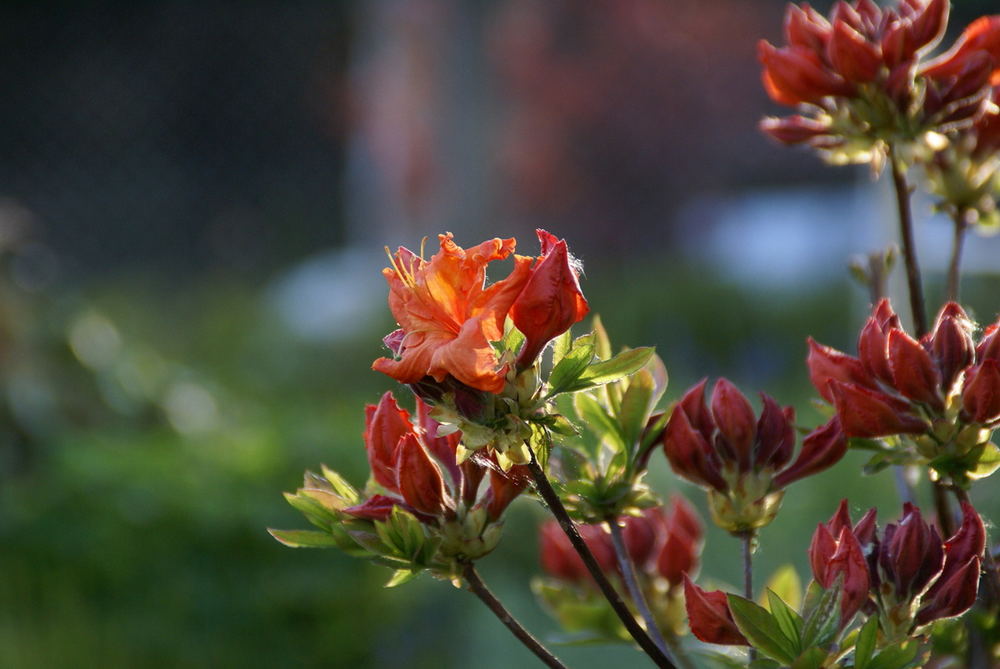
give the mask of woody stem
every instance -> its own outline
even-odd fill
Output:
[[[535,456],[534,451],[529,444],[528,448],[531,458],[528,467],[538,492],[578,554],[592,577],[618,617],[636,642],[658,667],[666,669],[676,669],[675,665],[656,644],[638,622],[603,572],[596,559],[584,541]]]
[[[753,601],[754,597],[753,590],[753,583],[752,560],[753,545],[755,538],[755,531],[749,530],[738,534],[741,541],[744,578],[744,595],[747,600]],[[751,646],[748,651],[750,663],[756,659],[756,650]]]
[[[522,626],[487,587],[476,570],[474,565],[471,561],[462,563],[462,575],[468,585],[468,589],[480,599],[513,634],[516,638],[547,666],[553,669],[566,669],[565,665],[549,651],[529,632]]]
[[[659,648],[677,664],[687,666],[686,658],[677,646],[661,634],[638,581],[638,576],[635,565],[629,554],[625,543],[621,525],[616,517],[611,517],[606,521],[609,527],[616,556],[621,573],[629,595],[645,623],[646,629]]]
[[[952,251],[948,269],[947,288],[947,301],[958,301],[960,290],[960,268],[965,232],[968,225],[965,219],[964,209],[958,208],[951,213],[954,225],[954,233]]]

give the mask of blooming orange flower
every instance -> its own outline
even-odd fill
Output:
[[[486,267],[490,261],[507,259],[515,250],[515,240],[494,238],[466,250],[459,247],[449,234],[439,235],[440,251],[427,261],[402,246],[391,258],[393,266],[382,270],[390,289],[389,306],[401,329],[391,338],[398,342],[397,359],[381,358],[374,362],[373,369],[384,373],[403,383],[416,383],[428,375],[440,382],[450,375],[466,385],[486,392],[497,393],[504,388],[506,368],[501,366],[490,343],[502,338],[506,316],[531,274],[532,257],[515,256],[515,267],[507,278],[485,286]]]

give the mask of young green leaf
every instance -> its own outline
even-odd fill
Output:
[[[548,382],[550,386],[549,397],[574,389],[579,384],[578,380],[594,359],[594,335],[590,334],[579,338],[575,341],[570,349],[554,367],[549,377]]]
[[[614,448],[619,451],[625,449],[625,443],[619,423],[608,414],[607,410],[588,392],[579,392],[574,397],[575,411],[588,430],[600,440],[605,440]],[[594,444],[595,448],[591,455],[595,455],[599,444]]]
[[[809,587],[811,597],[807,595],[807,612],[801,635],[801,647],[820,646],[829,641],[838,629],[839,615],[839,605],[842,576],[829,589],[823,589],[814,582]]]
[[[915,666],[915,662],[919,648],[919,644],[911,640],[902,644],[889,646],[880,651],[867,665],[865,669],[906,669]]]
[[[384,588],[392,588],[403,584],[415,578],[419,571],[408,569],[397,569],[393,574],[389,581],[385,584]]]
[[[643,367],[654,353],[655,349],[651,347],[642,347],[640,348],[627,350],[606,361],[599,362],[589,366],[578,378],[581,382],[585,382],[595,386],[611,382],[634,373]]]
[[[878,627],[878,620],[877,616],[871,616],[860,630],[856,642],[854,654],[854,669],[866,669],[874,653],[877,639]]]
[[[800,639],[803,623],[802,618],[783,601],[774,591],[767,588],[766,592],[771,615],[777,622],[784,636],[791,641],[791,646],[795,654],[801,653]]]
[[[830,654],[827,651],[818,647],[813,647],[808,649],[799,656],[795,660],[791,665],[791,669],[821,669]]]
[[[737,626],[750,643],[761,652],[774,659],[784,664],[789,664],[794,661],[797,655],[795,644],[793,640],[785,636],[778,621],[764,608],[749,600],[734,594],[728,594],[729,606]]]
[[[609,360],[612,356],[612,349],[610,339],[599,315],[595,314],[592,320],[592,325],[595,336],[595,354],[598,359],[603,360]]]
[[[632,454],[638,448],[640,439],[648,421],[654,389],[654,382],[652,374],[641,368],[631,379],[627,389],[623,395],[617,416],[621,431],[621,435],[627,450]]]
[[[281,530],[269,528],[267,531],[277,540],[286,546],[294,548],[320,548],[333,547],[338,545],[336,538],[328,533],[309,530]]]

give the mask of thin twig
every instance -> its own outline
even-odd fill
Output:
[[[968,225],[965,216],[965,210],[958,208],[951,213],[954,225],[954,232],[952,252],[949,264],[947,283],[947,300],[957,302],[960,294],[960,268],[965,232]]]
[[[580,535],[576,527],[536,458],[530,446],[531,459],[528,465],[537,490],[578,554],[607,601],[633,638],[658,667],[669,669],[676,669],[675,665],[656,644],[637,621],[620,596],[601,569],[592,553]]]
[[[753,544],[755,537],[755,532],[751,530],[739,534],[742,547],[742,554],[744,578],[744,595],[747,600],[753,601],[754,597],[753,582],[752,559]],[[756,649],[751,646],[749,649],[749,661],[752,662],[756,659]]]
[[[513,634],[517,639],[541,660],[545,665],[554,669],[566,669],[566,666],[549,651],[529,632],[520,624],[487,587],[480,577],[472,562],[464,562],[462,574],[468,585],[468,589],[480,599]]]
[[[901,243],[906,268],[911,315],[918,338],[927,333],[927,320],[919,267],[916,254],[913,230],[913,223],[910,204],[910,188],[906,180],[903,166],[895,155],[894,149],[890,145],[889,156],[898,211]]]
[[[683,655],[678,647],[661,634],[638,581],[635,565],[627,550],[621,526],[617,518],[610,518],[606,521],[609,527],[620,571],[630,596],[645,623],[647,631],[660,649],[676,664],[689,666]]]

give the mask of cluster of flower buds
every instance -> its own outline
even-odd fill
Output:
[[[820,523],[812,539],[809,554],[815,581],[824,588],[840,586],[841,625],[845,626],[858,611],[879,615],[882,632],[891,640],[904,640],[920,627],[937,620],[961,615],[975,603],[980,575],[980,562],[985,546],[985,531],[981,518],[970,504],[962,504],[963,522],[953,537],[944,542],[937,529],[923,520],[919,508],[907,503],[900,521],[887,525],[879,538],[875,521],[876,511],[872,508],[853,527],[845,499],[828,523]]]
[[[936,154],[925,166],[929,190],[941,198],[941,206],[956,216],[966,225],[977,225],[983,230],[996,230],[1000,225],[1000,213],[997,206],[997,199],[1000,195],[1000,92],[1000,85],[994,85],[990,98],[992,108],[969,128],[957,132],[947,147]]]
[[[873,0],[837,1],[828,19],[807,5],[790,5],[785,16],[785,46],[778,48],[763,40],[758,47],[765,89],[773,100],[786,106],[803,106],[804,115],[764,119],[762,130],[786,144],[810,143],[834,162],[867,162],[881,158],[885,143],[925,141],[927,149],[940,149],[947,140],[940,134],[971,124],[989,110],[990,79],[1000,64],[1000,17],[985,17],[970,25],[951,51],[932,61],[924,60],[946,31],[950,5],[949,0],[900,0],[895,8],[880,8]]]
[[[779,509],[785,487],[796,480],[822,471],[839,461],[846,452],[847,444],[836,418],[807,435],[797,458],[792,462],[795,444],[794,411],[791,407],[782,408],[768,395],[761,393],[763,409],[758,419],[746,397],[727,379],[719,379],[713,389],[709,409],[704,400],[705,379],[692,387],[675,406],[663,435],[664,450],[676,474],[707,489],[713,521],[721,527],[733,533],[748,532],[770,523]]]
[[[627,552],[636,569],[644,595],[662,628],[678,631],[683,628],[684,618],[680,604],[681,587],[687,575],[697,575],[703,535],[703,528],[696,512],[683,497],[673,496],[668,506],[647,509],[639,516],[624,516],[622,533]],[[570,628],[581,596],[586,603],[598,597],[592,578],[568,539],[555,521],[549,521],[540,528],[540,561],[544,572],[555,581],[539,589],[548,606]],[[610,576],[621,575],[612,539],[604,524],[579,524],[578,529],[604,572]],[[575,592],[566,592],[554,582],[570,585]]]
[[[824,399],[834,404],[844,432],[850,437],[875,438],[909,434],[916,449],[914,460],[935,461],[934,468],[962,483],[965,477],[981,477],[993,472],[996,447],[989,443],[992,430],[1000,423],[1000,335],[997,323],[986,329],[978,344],[973,338],[974,325],[959,305],[949,302],[942,309],[931,332],[917,341],[904,331],[888,300],[880,300],[859,336],[857,358],[809,340],[810,352],[807,360],[812,382]]]
[[[466,435],[462,445],[473,450],[488,445],[501,454],[521,445],[530,434],[530,416],[537,411],[537,374],[532,368],[543,347],[589,313],[578,282],[579,267],[569,253],[565,241],[539,229],[541,252],[537,258],[514,255],[514,268],[506,278],[486,285],[486,267],[491,261],[507,259],[515,250],[515,239],[493,239],[466,250],[455,244],[450,233],[439,236],[440,250],[429,261],[401,246],[390,258],[392,266],[382,271],[390,287],[389,306],[400,327],[384,339],[394,357],[377,359],[372,367],[413,388],[414,392],[437,406],[436,418],[457,427]],[[520,334],[519,350],[497,350],[505,340],[505,325],[509,315]],[[523,454],[510,460],[525,462]]]
[[[416,420],[397,404],[391,393],[385,393],[378,404],[367,406],[364,440],[372,476],[365,494],[352,489],[337,473],[324,468],[322,476],[307,472],[304,487],[288,497],[290,503],[304,512],[312,522],[341,540],[334,544],[355,553],[362,548],[372,556],[412,562],[408,568],[430,568],[446,575],[455,572],[454,561],[478,559],[495,549],[501,534],[503,513],[510,503],[527,488],[530,478],[522,466],[504,472],[480,454],[459,464],[455,453],[461,437],[460,433],[438,436],[439,425],[430,415],[429,407],[418,398]],[[377,529],[380,524],[395,528],[400,545],[388,545],[395,532]],[[295,533],[284,543],[295,543]],[[275,536],[284,541],[281,531],[275,531]]]

